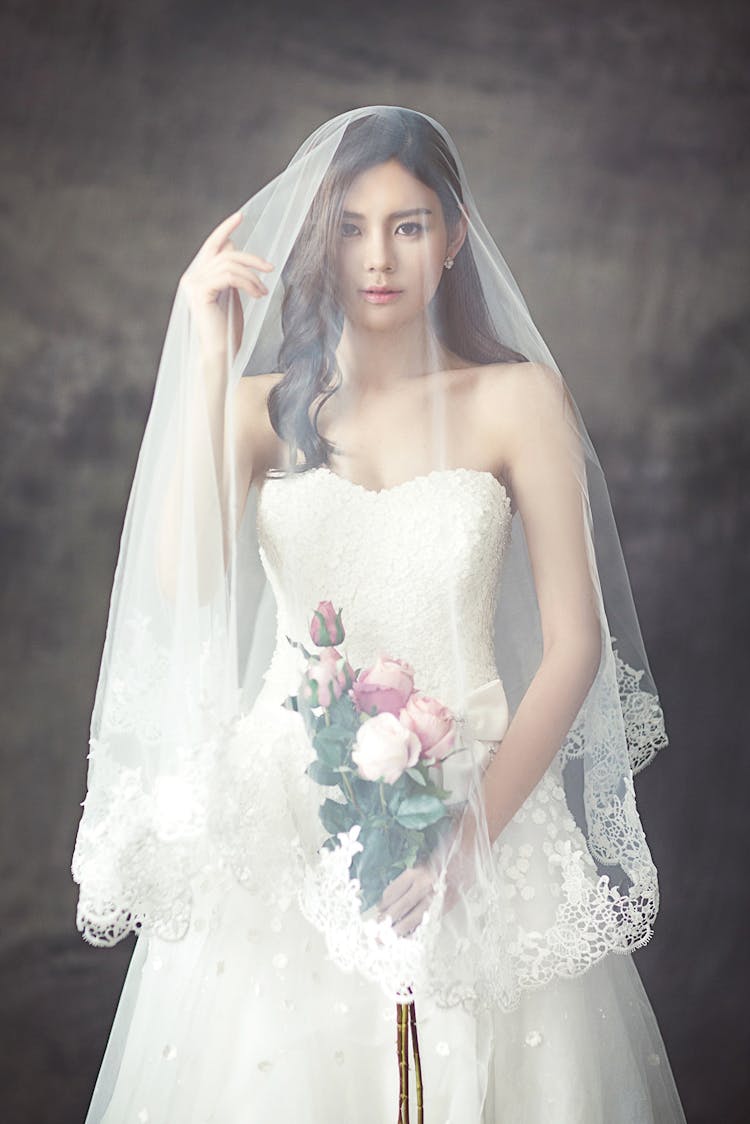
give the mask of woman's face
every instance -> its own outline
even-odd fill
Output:
[[[361,173],[353,182],[345,198],[343,215],[337,237],[338,293],[345,315],[354,325],[373,330],[394,330],[423,315],[439,284],[447,254],[453,256],[463,241],[465,230],[461,226],[452,239],[446,227],[442,208],[438,195],[409,172],[394,158]],[[375,289],[386,290],[379,295]]]

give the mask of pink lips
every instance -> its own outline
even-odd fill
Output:
[[[364,299],[371,303],[380,304],[388,303],[400,296],[402,291],[383,288],[372,288],[360,291]]]

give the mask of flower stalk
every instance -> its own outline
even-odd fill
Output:
[[[415,1003],[413,1001],[397,1004],[397,1051],[399,1078],[399,1112],[397,1124],[410,1124],[409,1056],[409,1041],[410,1033],[414,1057],[417,1115],[417,1124],[424,1124],[424,1095]]]
[[[409,1093],[408,1070],[409,1040],[409,1019],[407,1003],[397,1003],[397,1048],[399,1079],[399,1112],[397,1124],[409,1124]]]

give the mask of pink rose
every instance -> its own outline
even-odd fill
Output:
[[[352,684],[353,670],[344,656],[334,647],[326,647],[317,659],[310,660],[305,671],[303,693],[304,697],[314,706],[318,705],[329,707],[334,697],[339,699]]]
[[[421,758],[434,763],[442,760],[454,749],[455,733],[455,723],[452,711],[437,699],[415,692],[408,699],[406,705],[399,713],[399,721],[418,736],[421,744]]]
[[[414,688],[414,669],[405,661],[379,655],[372,667],[363,670],[353,684],[352,693],[356,706],[361,712],[372,714],[374,708],[378,713],[387,712],[397,715],[405,705]]]
[[[345,635],[341,617],[342,610],[336,611],[332,603],[328,601],[320,601],[311,619],[309,629],[311,638],[316,645],[322,647],[332,646],[342,642]]]
[[[352,758],[358,768],[359,777],[369,781],[381,780],[389,784],[395,783],[406,769],[416,764],[421,753],[421,744],[417,735],[402,725],[393,713],[382,712],[366,720],[359,728],[352,753]]]

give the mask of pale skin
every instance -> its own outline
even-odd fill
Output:
[[[336,353],[344,383],[319,415],[318,430],[344,451],[332,458],[331,469],[371,489],[388,488],[429,471],[436,464],[434,401],[441,401],[442,464],[491,472],[504,484],[523,523],[540,612],[543,646],[541,662],[483,779],[482,797],[489,841],[494,842],[544,774],[560,746],[596,674],[600,656],[600,628],[596,596],[589,570],[581,498],[583,454],[555,373],[540,363],[474,365],[442,347],[430,331],[425,310],[440,281],[446,256],[457,257],[467,235],[464,215],[454,229],[447,229],[438,196],[394,159],[359,174],[348,191],[342,228],[337,266],[346,324]],[[230,215],[212,232],[181,279],[207,357],[219,365],[226,358],[227,320],[216,299],[227,288],[239,314],[238,289],[261,301],[267,292],[259,274],[273,269],[273,263],[236,249],[230,239],[242,216]],[[261,487],[266,469],[284,465],[286,450],[271,426],[266,406],[268,394],[281,372],[241,379],[236,387],[237,435],[234,454],[238,494],[246,498],[252,486]],[[402,937],[412,933],[433,900],[436,869],[428,861],[402,872],[386,889],[378,906]],[[459,840],[447,869],[445,910],[449,910],[472,877],[464,861],[478,825],[468,813],[461,822]],[[360,291],[371,285],[398,288],[402,295],[390,304],[368,304]]]

